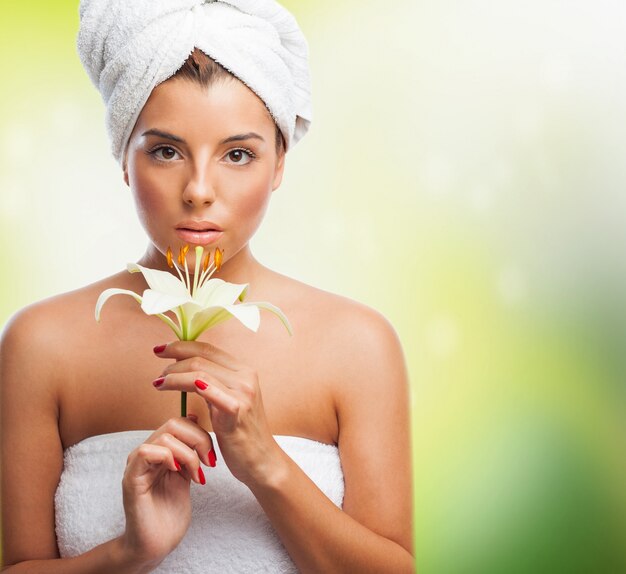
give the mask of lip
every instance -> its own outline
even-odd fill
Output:
[[[207,221],[195,221],[191,220],[182,222],[177,225],[175,230],[178,237],[188,244],[203,245],[207,245],[216,242],[223,235],[223,230],[215,223]]]

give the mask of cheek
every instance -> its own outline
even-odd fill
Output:
[[[256,215],[262,216],[266,209],[269,202],[270,194],[267,188],[264,187],[254,191],[254,192],[247,196],[241,207],[245,214],[252,218]]]
[[[262,220],[268,206],[271,195],[271,186],[266,180],[261,184],[257,183],[255,186],[246,188],[242,193],[237,195],[237,200],[233,206],[237,219],[247,227],[249,231],[253,231],[257,229]]]
[[[148,230],[151,226],[152,222],[156,220],[165,207],[165,197],[160,188],[157,182],[153,181],[148,177],[142,176],[136,174],[130,181],[130,185],[132,192],[138,217],[145,229]]]

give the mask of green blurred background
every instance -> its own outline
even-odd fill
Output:
[[[253,245],[258,258],[275,269],[374,306],[392,319],[404,344],[412,382],[416,554],[419,573],[626,573],[626,319],[622,304],[625,282],[626,86],[626,5],[619,0],[425,1],[285,1],[301,23],[310,44],[315,118],[310,134],[289,153],[286,178]],[[0,235],[2,258],[0,325],[22,305],[81,285],[118,270],[142,253],[146,243],[106,138],[102,103],[76,57],[77,4],[73,1],[4,1],[0,26],[0,123]]]

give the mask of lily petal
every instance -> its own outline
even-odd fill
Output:
[[[204,331],[220,323],[233,317],[239,320],[245,326],[255,332],[257,331],[260,323],[260,311],[256,306],[240,304],[238,305],[216,306],[212,306],[195,314],[191,322],[190,329],[190,335],[192,339],[197,338]]]
[[[209,305],[214,306],[220,306],[231,305],[238,300],[242,300],[248,288],[248,284],[239,284],[229,283],[219,279],[215,278],[209,280],[197,290],[194,295],[194,299],[197,304],[205,308]]]
[[[221,307],[211,307],[195,315],[192,320],[188,332],[188,336],[189,340],[194,340],[206,330],[219,324],[233,317],[227,310]]]
[[[187,291],[181,295],[149,289],[144,291],[143,296],[143,301],[141,305],[143,311],[147,314],[152,315],[175,309],[180,306],[193,300]]]
[[[177,277],[171,273],[166,271],[156,270],[144,267],[134,263],[128,263],[127,270],[131,273],[141,272],[149,286],[153,290],[173,295],[190,297],[186,285]]]
[[[99,321],[102,308],[108,299],[114,295],[123,294],[131,296],[140,303],[142,303],[142,297],[133,291],[128,290],[124,289],[114,288],[110,288],[102,292],[98,298],[95,310],[95,317],[96,321]]]
[[[251,304],[240,304],[236,305],[231,305],[224,308],[245,326],[252,331],[257,332],[260,324],[260,312],[258,306]]]
[[[171,328],[175,334],[180,341],[182,338],[182,331],[171,318],[166,315],[162,313],[157,313],[159,314],[154,315],[159,318]]]
[[[237,306],[240,307],[250,305],[254,305],[262,309],[268,310],[276,315],[280,320],[283,324],[291,337],[293,335],[293,331],[289,321],[284,313],[277,307],[270,303],[266,302],[251,302],[249,303],[245,303]]]

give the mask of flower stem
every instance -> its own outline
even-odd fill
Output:
[[[186,417],[187,415],[187,392],[181,392],[181,417]]]

